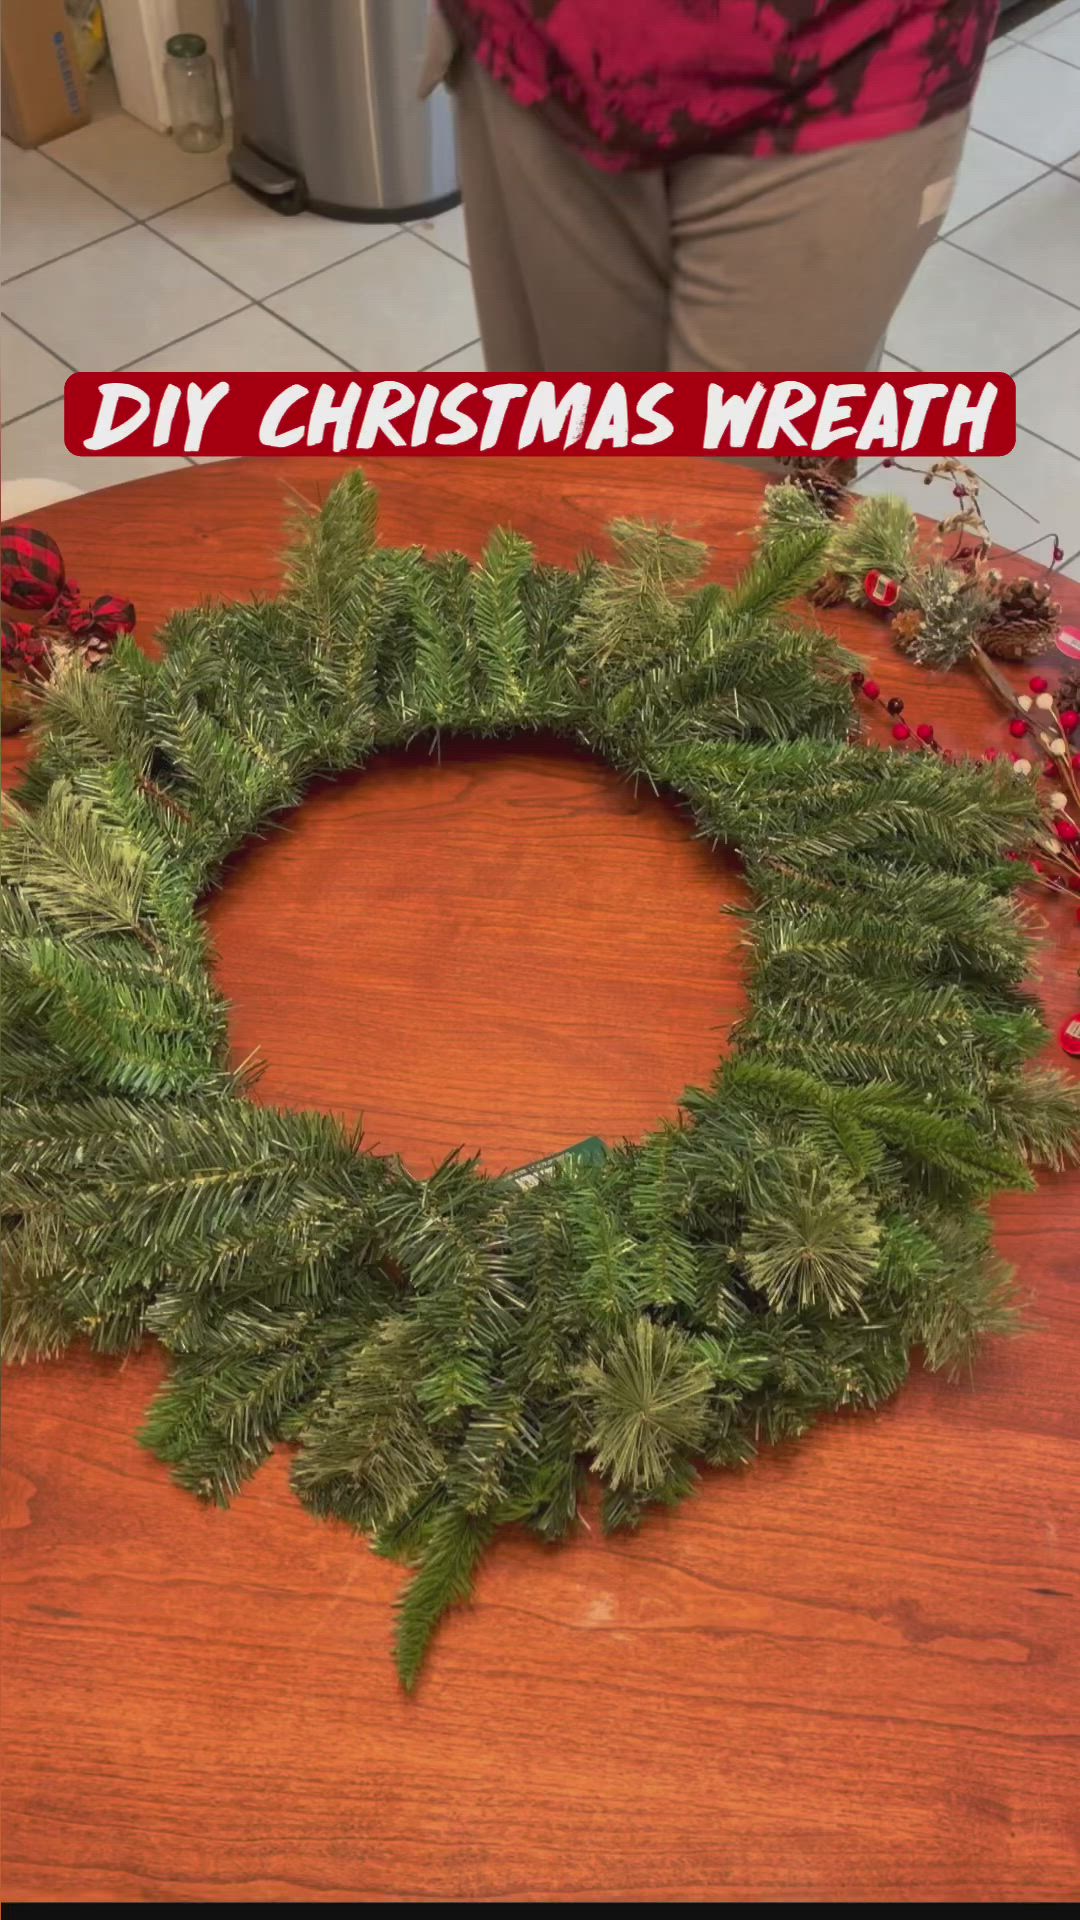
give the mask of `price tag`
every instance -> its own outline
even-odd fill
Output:
[[[892,606],[898,600],[900,589],[898,583],[879,571],[871,570],[864,578],[864,589],[869,600],[876,605],[886,607]]]

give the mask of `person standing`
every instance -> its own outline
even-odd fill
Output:
[[[876,366],[892,314],[948,210],[973,92],[995,23],[998,0],[437,0],[425,69],[425,90],[445,79],[455,98],[466,225],[486,363],[490,370],[862,370]]]

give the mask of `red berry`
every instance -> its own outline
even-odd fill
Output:
[[[1044,870],[1043,863],[1037,860],[1030,862],[1032,872],[1038,874],[1042,874]]]
[[[1052,551],[1052,565],[1058,565],[1065,557],[1065,553],[1064,549],[1056,539]]]
[[[1053,761],[1049,761],[1044,768],[1044,773],[1047,778],[1059,778],[1060,770],[1058,764]]]
[[[905,741],[911,737],[911,730],[904,722],[898,722],[892,729],[892,737],[898,741]]]
[[[1041,674],[1030,677],[1029,684],[1030,691],[1034,694],[1039,694],[1048,690],[1048,682]]]
[[[871,679],[864,679],[862,686],[862,692],[869,700],[876,700],[880,692],[880,688],[877,682]]]
[[[1014,862],[1018,861],[1019,855],[1014,851],[1009,851],[1005,853],[1004,857],[1007,861]]]
[[[1013,737],[1018,739],[1023,737],[1028,732],[1028,723],[1024,720],[1018,717],[1010,721],[1009,726],[1009,732]]]
[[[857,690],[863,686],[865,679],[863,671],[853,671],[850,677],[850,684]]]
[[[1071,844],[1080,839],[1080,828],[1071,819],[1058,817],[1054,821],[1054,829],[1059,838],[1067,844]]]
[[[1071,765],[1074,770],[1080,771],[1080,752],[1072,754],[1071,759]]]
[[[1064,733],[1071,734],[1080,722],[1080,713],[1073,709],[1066,709],[1059,715],[1059,723]]]
[[[998,749],[994,748],[989,748],[985,750],[983,757],[986,761],[991,762],[995,761],[998,756]]]
[[[917,738],[926,743],[932,742],[934,738],[934,728],[932,724],[928,723],[920,723],[916,729]]]

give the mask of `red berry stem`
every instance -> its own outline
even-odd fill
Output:
[[[1039,859],[1028,863],[1027,883],[1066,897],[1075,889],[1080,889],[1080,827],[1063,811],[1051,812],[1038,839]],[[879,707],[889,720],[892,740],[906,748],[912,740],[920,751],[943,754],[932,723],[922,722],[913,730],[902,717],[905,702],[897,696],[885,698],[878,682],[857,670],[851,677],[852,687],[871,705]],[[1050,737],[1064,738],[1056,712],[1051,709],[1035,709],[1030,699],[1026,708],[1021,706],[1019,697],[983,654],[992,690],[1013,710],[1008,731],[1018,742],[1033,732],[1049,753]],[[1078,795],[1076,769],[1067,763],[1069,757],[1051,754],[1047,772],[1060,772]],[[1049,735],[1043,716],[1051,716],[1058,733]],[[1032,695],[1046,691],[1046,682],[1041,679],[1038,685],[1031,683]],[[989,752],[987,758],[996,758],[996,752]]]
[[[857,671],[850,676],[853,688],[871,704],[881,708],[889,721],[892,738],[900,745],[914,739],[919,750],[937,753],[942,751],[935,738],[933,725],[922,723],[913,730],[903,718],[904,701],[897,696],[885,698],[877,681]]]

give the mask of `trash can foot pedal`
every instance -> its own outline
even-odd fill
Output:
[[[307,196],[303,181],[298,175],[272,161],[245,142],[241,142],[232,148],[229,158],[230,173],[236,183],[281,213],[297,213],[307,205]]]

